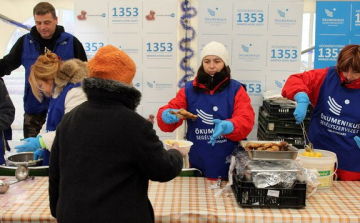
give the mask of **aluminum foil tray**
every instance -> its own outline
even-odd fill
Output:
[[[289,144],[288,151],[267,151],[259,150],[261,151],[254,150],[248,151],[248,156],[249,154],[250,159],[255,160],[295,160],[298,154],[298,149],[295,147]],[[240,145],[245,148],[245,147],[248,142],[261,143],[270,143],[268,142],[275,143],[279,143],[282,141],[242,141],[241,140]]]

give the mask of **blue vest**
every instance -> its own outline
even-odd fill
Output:
[[[53,98],[50,102],[47,117],[46,132],[55,131],[59,123],[60,123],[65,112],[65,100],[66,96],[70,89],[75,88],[82,85],[80,84],[82,83],[71,84],[73,83],[68,83],[63,89],[59,96],[57,98]],[[49,165],[49,162],[50,154],[49,150],[45,149],[44,151],[43,164],[44,166]]]
[[[236,94],[242,85],[237,81],[231,79],[230,83],[222,92],[212,95],[204,93],[195,93],[193,90],[193,81],[186,82],[185,89],[188,111],[199,116],[195,121],[189,120],[187,122],[188,126],[186,138],[194,143],[189,152],[189,159],[191,167],[200,169],[204,173],[206,177],[213,178],[217,178],[220,176],[223,178],[228,178],[229,164],[227,162],[227,157],[231,154],[238,143],[230,140],[222,136],[217,139],[215,146],[212,146],[209,142],[214,130],[214,126],[213,119],[219,119],[223,120],[231,118],[234,110],[234,99]]]
[[[31,67],[37,59],[39,55],[43,54],[45,52],[40,52],[40,44],[34,40],[30,33],[25,35],[23,46],[22,59],[22,64],[25,69],[25,78],[24,101],[24,109],[25,113],[33,115],[46,113],[49,102],[47,99],[40,102],[36,99],[32,92],[28,79],[31,71]],[[73,35],[63,32],[57,40],[53,50],[53,52],[60,56],[62,60],[66,60],[74,58],[74,50]]]
[[[321,87],[317,104],[313,112],[309,130],[309,140],[314,144],[314,148],[326,150],[336,153],[338,161],[338,168],[342,170],[360,172],[360,151],[354,139],[354,136],[359,135],[360,125],[360,89],[349,89],[341,86],[339,77],[334,67],[330,67],[323,83]]]

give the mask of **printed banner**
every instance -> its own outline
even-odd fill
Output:
[[[124,51],[133,59],[137,66],[137,71],[133,82],[135,87],[142,92],[142,98],[141,103],[137,109],[138,113],[146,118],[152,115],[156,116],[158,109],[175,96],[177,90],[176,86],[177,78],[177,49],[178,9],[177,0],[159,0],[155,1],[135,0],[130,1],[124,0],[108,0],[101,2],[97,1],[79,0],[74,0],[74,10],[77,14],[75,22],[75,35],[83,44],[89,60],[92,58],[100,47],[110,44]],[[163,133],[155,124],[154,126],[161,139],[170,138],[174,138],[176,133]]]
[[[315,55],[314,68],[324,68],[330,66],[335,66],[339,52],[345,45],[354,44],[360,44],[360,2],[356,1],[317,1],[316,8],[316,12]]]

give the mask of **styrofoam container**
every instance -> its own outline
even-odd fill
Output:
[[[170,149],[173,145],[174,142],[177,142],[179,146],[179,148],[180,148],[184,149],[187,153],[189,152],[191,147],[193,144],[193,142],[185,140],[174,140],[166,139],[168,140],[164,140],[164,144],[166,149]]]

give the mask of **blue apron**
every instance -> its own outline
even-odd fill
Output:
[[[69,90],[76,87],[81,86],[81,83],[78,83],[74,84],[70,83],[65,86],[60,94],[57,98],[52,98],[51,102],[50,100],[49,108],[47,116],[47,120],[46,131],[48,132],[55,131],[59,123],[60,123],[65,112],[65,99],[67,94]],[[43,161],[43,165],[45,166],[49,165],[50,154],[49,150],[45,149],[44,152]]]
[[[217,139],[214,147],[209,142],[214,130],[214,126],[213,119],[217,119],[224,120],[232,117],[234,106],[234,99],[236,94],[242,85],[235,80],[231,80],[229,85],[222,92],[212,95],[201,92],[196,94],[193,90],[193,81],[190,81],[185,84],[185,91],[188,111],[199,116],[195,121],[187,120],[188,127],[186,136],[188,140],[194,143],[189,152],[189,160],[191,167],[200,169],[206,177],[213,178],[217,178],[220,176],[223,178],[228,178],[229,164],[227,161],[227,157],[231,154],[238,143],[230,140],[222,136]]]
[[[309,130],[309,140],[314,144],[314,148],[326,150],[334,152],[337,156],[339,169],[349,171],[360,172],[360,151],[354,139],[354,136],[359,135],[360,125],[360,106],[359,102],[360,94],[360,89],[349,89],[341,86],[340,79],[334,67],[330,67],[323,83],[321,87],[317,104],[313,112]]]

